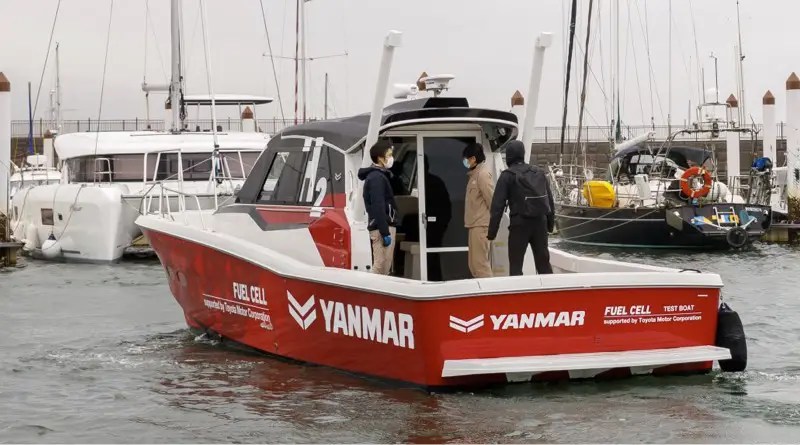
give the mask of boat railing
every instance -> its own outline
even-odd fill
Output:
[[[612,176],[608,169],[567,164],[569,165],[550,166],[551,187],[556,200],[562,202],[570,202],[574,200],[573,204],[585,203],[586,199],[583,195],[586,183],[590,181],[607,181],[611,186],[617,199],[621,197],[633,201],[645,201],[656,197],[661,196],[673,186],[677,178],[664,176],[657,172],[643,172],[650,193],[650,197],[641,197],[638,190],[632,193],[630,187],[636,185],[635,175],[625,173]]]
[[[112,164],[110,159],[106,157],[96,158],[94,160],[95,167],[94,168],[94,177],[96,182],[104,182],[112,183],[113,173]]]
[[[763,205],[769,205],[771,201],[772,189],[772,172],[757,172],[752,170],[748,175],[735,175],[728,178],[728,187],[732,195],[741,197],[746,204]]]
[[[154,214],[158,215],[162,218],[172,221],[176,221],[171,202],[173,198],[176,198],[178,203],[178,212],[183,219],[185,226],[190,224],[189,218],[190,214],[187,210],[186,201],[187,198],[194,200],[199,218],[200,226],[203,230],[207,230],[200,198],[197,193],[189,193],[166,186],[162,181],[154,184],[145,194],[142,199],[142,205],[140,205],[140,214]],[[155,212],[151,211],[154,197],[157,197],[157,204]]]
[[[238,184],[234,182],[244,181],[252,165],[246,165],[242,153],[259,152],[259,150],[241,149],[219,149],[215,151],[219,161],[214,162],[215,153],[210,153],[208,158],[197,164],[191,165],[165,178],[158,178],[158,168],[162,159],[161,155],[165,153],[177,153],[178,165],[183,166],[183,152],[179,149],[168,149],[149,153],[157,156],[152,178],[147,178],[147,153],[143,161],[145,170],[143,179],[142,196],[139,208],[139,214],[147,213],[152,206],[154,195],[152,191],[156,189],[169,192],[175,189],[163,185],[168,182],[177,184],[176,196],[184,195],[184,174],[195,168],[200,164],[207,162],[211,162],[211,168],[208,176],[205,180],[213,191],[213,209],[216,210],[220,204],[220,196],[235,195],[242,184]],[[234,154],[233,162],[238,162],[240,175],[234,175],[230,163],[230,154]],[[179,205],[182,211],[186,211],[185,202],[182,197]],[[227,184],[228,189],[220,192],[218,185]],[[197,210],[200,211],[204,209],[198,204]],[[199,194],[193,197],[199,202]]]
[[[246,175],[247,167],[242,157],[242,153],[255,152],[260,152],[259,150],[245,149],[219,149],[215,151],[221,156],[222,161],[218,172],[213,163],[214,154],[209,152],[209,157],[200,163],[211,162],[212,166],[208,180],[226,181],[230,182],[235,181],[241,181],[246,179]],[[159,167],[162,161],[162,155],[172,153],[177,153],[179,160],[179,165],[183,166],[183,153],[181,149],[165,149],[162,150],[145,153],[143,160],[143,179],[142,183],[144,188],[162,181],[173,181],[178,180],[179,172],[174,173],[166,178],[159,178]],[[235,154],[239,164],[239,170],[242,176],[234,176],[229,164],[228,154]],[[148,156],[156,155],[156,159],[151,176],[148,176]],[[198,163],[187,168],[183,169],[183,174],[196,167]]]

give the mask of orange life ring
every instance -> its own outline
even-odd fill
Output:
[[[680,180],[682,184],[680,184],[682,193],[690,198],[694,199],[707,196],[710,191],[712,183],[712,179],[710,173],[702,167],[694,166],[685,171]],[[693,188],[691,182],[698,176],[703,178],[703,185],[699,188]]]

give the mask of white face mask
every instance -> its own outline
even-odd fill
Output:
[[[388,157],[385,161],[384,166],[385,168],[390,169],[392,168],[394,162],[394,158],[392,157]]]

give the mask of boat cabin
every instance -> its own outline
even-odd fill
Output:
[[[63,183],[141,183],[143,187],[158,181],[208,181],[212,176],[212,155],[214,147],[212,136],[209,132],[183,132],[174,134],[167,132],[141,131],[137,132],[93,132],[65,134],[57,137],[54,144],[61,163]],[[246,177],[268,141],[268,135],[255,133],[222,133],[217,136],[222,164],[216,176],[241,181]]]
[[[612,182],[634,182],[634,177],[639,174],[664,178],[678,178],[682,172],[694,166],[701,166],[712,172],[716,170],[711,151],[701,148],[686,146],[676,146],[657,148],[652,149],[644,145],[636,145],[617,152],[610,161],[608,173]]]
[[[470,108],[466,98],[432,97],[399,102],[384,108],[378,137],[389,139],[393,145],[392,184],[398,208],[398,222],[393,275],[423,280],[437,281],[470,278],[467,260],[468,236],[464,224],[464,215],[467,172],[462,163],[463,150],[468,144],[477,142],[483,145],[487,165],[496,179],[504,168],[502,145],[517,136],[517,117],[512,113],[494,110]],[[272,138],[238,195],[236,204],[219,212],[249,212],[265,230],[286,230],[308,226],[324,265],[329,266],[368,271],[373,263],[358,169],[371,164],[365,143],[370,115],[364,114],[347,118],[307,123],[286,129]],[[493,254],[497,275],[507,274],[505,235],[500,233]]]

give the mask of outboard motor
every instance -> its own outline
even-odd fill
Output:
[[[725,372],[738,372],[746,370],[747,360],[747,350],[746,339],[742,323],[738,313],[732,310],[726,303],[722,303],[719,308],[715,345],[717,346],[729,349],[731,354],[731,359],[719,361],[720,368]]]

